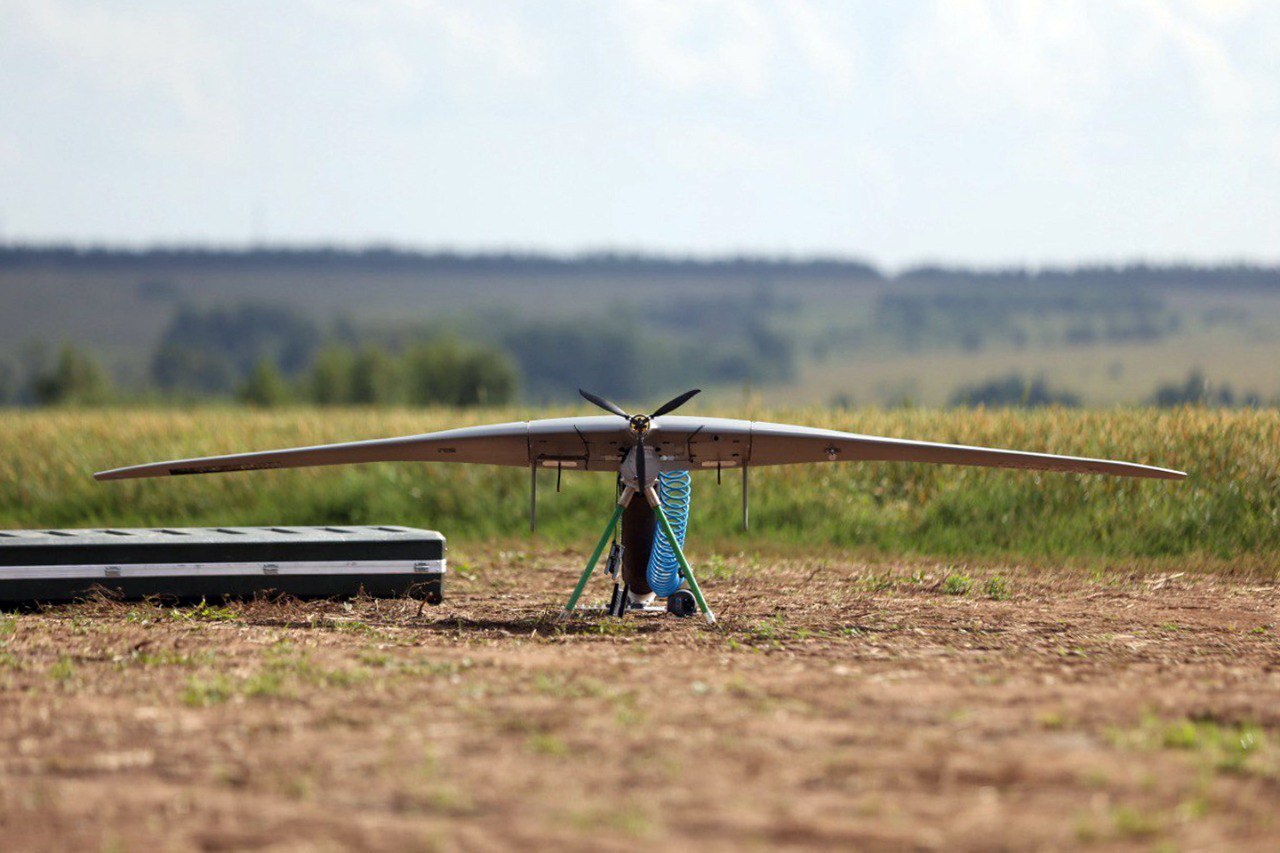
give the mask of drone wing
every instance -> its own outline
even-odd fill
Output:
[[[751,422],[749,463],[753,466],[832,461],[897,461],[1112,475],[1145,478],[1180,479],[1187,477],[1184,472],[1128,462],[898,439],[762,422]]]
[[[462,428],[414,436],[161,462],[115,469],[96,473],[95,479],[106,480],[372,462],[439,461],[526,467],[530,465],[613,472],[634,441],[624,421],[608,416],[563,418]],[[902,461],[1175,479],[1186,477],[1183,472],[1126,462],[895,439],[765,422],[666,415],[654,419],[649,439],[664,469],[778,465],[830,461]]]
[[[96,473],[96,480],[109,480],[356,463],[400,461],[447,461],[522,466],[528,464],[528,425],[525,421],[459,429],[405,437],[187,459],[125,467]]]

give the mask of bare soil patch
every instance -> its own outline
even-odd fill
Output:
[[[1118,848],[1277,849],[1280,793],[1280,592],[1271,578],[868,564],[832,557],[769,561],[707,557],[701,575],[720,625],[663,616],[555,618],[581,566],[576,552],[489,552],[451,574],[445,604],[421,612],[413,601],[259,602],[183,609],[101,602],[0,617],[0,828],[9,849],[107,848],[478,849],[528,846],[606,849],[660,846],[937,849]],[[604,582],[595,578],[587,599],[603,597]]]

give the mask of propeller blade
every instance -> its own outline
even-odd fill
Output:
[[[601,397],[579,388],[580,395],[588,401],[605,410],[620,417],[629,419],[629,415],[617,405]]]
[[[694,396],[700,393],[700,389],[692,389],[667,402],[652,413],[651,417],[657,417],[671,412],[678,408]]]

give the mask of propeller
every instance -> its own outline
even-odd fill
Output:
[[[579,388],[580,396],[606,411],[626,419],[632,432],[636,437],[637,458],[636,460],[638,485],[643,489],[646,482],[646,473],[644,449],[644,440],[652,419],[670,413],[699,393],[701,389],[692,389],[679,395],[660,406],[650,415],[639,414],[631,416],[618,405],[604,398]]]
[[[692,389],[676,397],[664,404],[654,411],[650,417],[657,417],[671,412],[678,408],[694,396],[700,393],[700,389]]]
[[[579,392],[582,397],[608,412],[628,419],[631,417],[616,404],[599,396],[586,391],[580,388]]]

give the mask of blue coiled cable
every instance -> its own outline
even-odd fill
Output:
[[[661,472],[658,477],[658,491],[660,504],[682,549],[684,544],[691,502],[692,478],[689,470]],[[646,574],[649,586],[659,597],[666,597],[678,590],[684,581],[675,554],[658,524],[655,530],[653,544]]]

